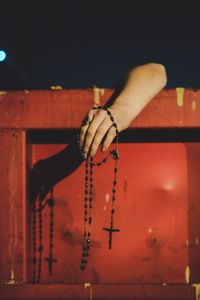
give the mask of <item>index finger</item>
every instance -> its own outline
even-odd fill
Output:
[[[84,145],[84,149],[83,151],[86,157],[88,153],[91,149],[90,148],[95,135],[97,129],[104,119],[105,119],[106,113],[104,110],[96,110],[93,119],[88,128],[85,137]]]
[[[83,146],[85,138],[86,133],[89,127],[91,122],[92,122],[95,112],[94,110],[90,110],[87,114],[86,116],[88,116],[88,120],[89,119],[87,123],[84,125],[83,122],[82,122],[80,134],[80,143],[81,147]]]

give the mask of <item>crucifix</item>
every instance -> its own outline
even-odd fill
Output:
[[[52,256],[51,256],[44,259],[47,261],[48,265],[49,275],[52,275],[53,263],[58,261],[55,259],[54,260]]]
[[[119,229],[115,229],[114,230],[113,225],[112,223],[110,228],[104,228],[102,229],[109,232],[109,249],[113,248],[112,247],[112,236],[113,232],[120,232],[120,230]]]

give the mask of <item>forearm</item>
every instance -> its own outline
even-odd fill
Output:
[[[143,65],[135,68],[130,71],[123,89],[119,96],[116,99],[111,108],[115,108],[119,106],[124,108],[125,112],[131,115],[132,118],[135,118],[142,110],[165,86],[167,82],[167,77],[165,69],[163,65],[154,63],[148,63],[150,64]]]
[[[128,128],[133,120],[152,99],[157,94],[163,89],[166,84],[167,80],[165,69],[161,64],[150,63],[135,68],[130,71],[122,91],[109,108],[110,113],[114,116],[114,119],[120,132]],[[87,125],[82,126],[80,138],[80,144],[84,146],[83,152],[86,158],[89,150],[91,156],[95,155],[98,148],[104,138],[102,150],[103,151],[107,150],[116,134],[115,128],[105,110],[100,109],[96,111],[92,108],[88,113],[88,117],[90,121]]]

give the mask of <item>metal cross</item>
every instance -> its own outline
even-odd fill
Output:
[[[52,268],[53,270],[52,266],[53,268],[53,263],[58,261],[55,259],[54,260],[52,256],[51,256],[44,259],[47,261],[48,265],[49,275],[52,275],[52,270],[53,272]]]
[[[113,232],[120,232],[120,230],[118,229],[114,229],[113,226],[112,224],[110,228],[104,228],[102,229],[109,232],[109,249],[113,248],[112,247],[112,236]]]

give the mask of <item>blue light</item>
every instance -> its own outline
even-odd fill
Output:
[[[0,62],[2,62],[6,59],[6,55],[5,51],[1,50],[0,51]]]

